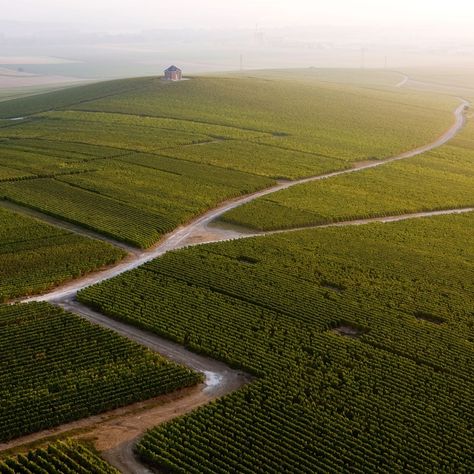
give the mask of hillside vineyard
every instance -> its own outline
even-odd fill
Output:
[[[473,442],[474,280],[474,137],[470,95],[420,82],[415,83],[395,72],[304,69],[263,71],[166,81],[153,77],[102,82],[0,102],[0,473],[137,473],[149,469],[172,473],[377,473],[474,472]]]

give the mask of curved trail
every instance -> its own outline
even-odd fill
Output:
[[[400,82],[395,85],[396,88],[400,88],[406,85],[410,80],[409,76],[403,73],[397,73],[402,75],[402,78]]]
[[[250,377],[240,371],[232,370],[223,363],[193,353],[179,345],[130,325],[109,318],[82,305],[75,300],[76,294],[83,288],[109,279],[140,266],[170,251],[190,245],[200,244],[238,238],[295,231],[301,229],[289,229],[258,233],[252,233],[247,230],[227,230],[209,226],[213,221],[228,211],[256,199],[296,185],[330,178],[384,165],[391,162],[416,156],[439,147],[452,139],[463,126],[465,121],[464,112],[469,102],[461,98],[461,103],[454,112],[455,121],[451,127],[432,143],[384,160],[363,163],[353,168],[299,180],[281,182],[270,188],[226,202],[167,235],[156,245],[147,251],[133,250],[125,260],[114,266],[60,286],[53,290],[41,295],[21,299],[20,302],[46,301],[55,304],[92,322],[113,330],[134,341],[162,354],[172,360],[204,373],[206,377],[206,384],[197,391],[190,403],[183,402],[184,399],[171,401],[163,405],[157,421],[153,418],[149,427],[181,415],[216,398],[235,390],[250,381]],[[102,450],[105,458],[124,473],[147,473],[152,472],[137,461],[133,453],[133,447],[137,439],[146,428],[142,426],[137,435],[132,429],[133,437],[127,436],[106,449]],[[322,225],[318,227],[327,227],[349,225],[359,225],[376,221],[383,222],[434,215],[467,212],[474,209],[466,208],[359,220]],[[13,441],[15,447],[28,442],[24,437]],[[48,435],[45,431],[32,435],[38,440]],[[69,424],[57,428],[62,433]],[[405,84],[405,79],[398,87]],[[0,445],[0,450],[7,448]]]
[[[200,242],[197,236],[186,244],[190,246],[200,244],[217,242],[221,241],[282,234],[320,228],[341,227],[364,225],[372,223],[387,223],[420,218],[444,215],[453,215],[474,212],[474,207],[467,207],[465,208],[448,209],[442,210],[418,212],[405,214],[391,215],[380,217],[365,218],[322,224],[309,225],[305,226],[266,231],[254,231],[250,229],[239,228],[238,226],[226,225],[213,225],[212,223],[206,227]]]
[[[218,207],[211,210],[187,224],[178,228],[166,236],[156,245],[148,250],[135,252],[119,264],[101,271],[92,273],[84,277],[60,286],[42,295],[24,298],[19,300],[23,302],[40,301],[47,301],[53,303],[70,300],[82,289],[94,284],[110,279],[125,272],[136,268],[170,251],[179,249],[190,244],[196,236],[205,234],[210,223],[228,211],[259,198],[297,185],[326,179],[384,165],[388,163],[413,157],[442,146],[450,140],[461,130],[465,123],[464,112],[469,105],[468,101],[461,99],[461,103],[454,112],[455,121],[451,127],[437,139],[431,143],[387,159],[365,163],[357,167],[293,181],[284,181],[274,186],[224,203]],[[204,239],[198,243],[207,243]]]

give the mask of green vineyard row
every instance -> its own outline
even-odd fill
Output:
[[[56,307],[43,303],[33,303],[28,305],[0,306],[0,416],[0,442],[26,434],[48,428],[162,394],[194,384],[201,380],[200,375],[170,362],[165,359],[110,331],[102,329]]]
[[[136,448],[144,460],[174,472],[255,472],[255,465],[269,472],[469,472],[474,466],[471,458],[473,417],[473,345],[472,304],[464,295],[472,291],[472,240],[470,235],[474,214],[359,227],[315,230],[194,247],[169,254],[136,270],[82,291],[78,299],[110,316],[149,330],[259,376],[258,381],[191,415],[151,430]]]
[[[77,278],[86,273],[117,262],[125,256],[125,252],[108,244],[77,235],[40,222],[34,219],[0,208],[0,302],[17,297],[41,292],[70,279]]]
[[[0,461],[0,474],[118,474],[118,471],[104,461],[96,454],[81,444],[71,441],[62,442],[60,441],[43,448],[32,450],[25,454],[9,457]]]

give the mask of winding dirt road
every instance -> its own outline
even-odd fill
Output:
[[[44,294],[21,299],[20,302],[47,301],[62,307],[94,323],[113,330],[134,341],[162,354],[172,360],[204,373],[206,377],[206,383],[187,398],[182,398],[165,403],[153,416],[147,411],[148,423],[141,424],[138,433],[128,426],[124,432],[128,435],[118,436],[115,443],[103,450],[104,457],[125,473],[149,473],[149,470],[137,462],[133,454],[133,447],[138,436],[147,428],[185,413],[214,399],[230,392],[249,382],[249,376],[239,371],[232,370],[224,364],[193,353],[181,346],[147,332],[112,319],[83,306],[75,300],[77,292],[86,287],[109,279],[133,269],[166,253],[186,246],[260,235],[273,234],[292,231],[287,230],[259,233],[251,232],[244,229],[220,227],[210,224],[228,211],[256,199],[296,185],[330,178],[384,165],[391,162],[416,156],[441,146],[454,137],[464,124],[464,112],[469,103],[461,98],[461,102],[454,112],[455,119],[453,125],[437,139],[429,144],[387,159],[361,163],[353,168],[294,181],[284,181],[270,188],[226,202],[167,235],[157,245],[146,251],[128,249],[130,254],[125,260],[114,266],[62,285]],[[428,216],[472,211],[472,208],[466,208],[360,220],[325,225],[320,227],[351,225],[359,225],[376,221],[383,222]],[[52,434],[48,431],[15,440],[6,446],[0,445],[0,450],[23,444],[33,437],[36,441]],[[53,221],[48,218],[49,222],[92,237],[96,236],[68,224]],[[94,425],[87,424],[87,419],[78,421],[93,429],[112,430],[109,425],[102,423],[100,428],[96,428],[97,420],[92,416]],[[69,424],[56,428],[61,432],[68,428]],[[42,218],[41,213],[34,212],[34,217]],[[131,422],[129,416],[124,424]],[[402,81],[400,87],[407,83]]]
[[[406,74],[400,73],[398,73],[402,75],[402,79],[395,85],[396,88],[400,88],[406,85],[410,79]]]
[[[278,234],[283,234],[311,229],[337,227],[342,227],[364,225],[377,222],[384,223],[395,222],[405,220],[444,215],[463,214],[463,213],[474,212],[474,208],[470,207],[465,208],[451,209],[433,211],[429,211],[370,218],[358,219],[347,221],[342,221],[326,224],[313,225],[268,231],[259,231],[255,232],[235,226],[217,223],[217,225],[210,223],[202,234],[193,236],[193,239],[186,244],[188,246],[237,239],[241,239],[253,237],[259,237]]]
[[[293,181],[285,181],[266,189],[228,201],[197,218],[185,225],[178,228],[166,236],[156,245],[148,250],[135,252],[119,264],[101,271],[92,273],[84,277],[62,285],[44,294],[20,299],[21,302],[46,301],[53,303],[60,303],[64,301],[70,301],[81,290],[89,286],[109,279],[136,268],[170,251],[180,249],[193,243],[210,243],[216,240],[199,240],[196,236],[209,235],[209,224],[214,221],[228,211],[259,198],[300,184],[327,179],[342,175],[359,172],[363,170],[382,166],[388,163],[413,157],[432,150],[443,145],[453,138],[462,128],[465,122],[464,112],[469,105],[468,101],[460,99],[461,103],[454,112],[455,119],[453,125],[437,139],[431,143],[387,159],[367,162],[353,168]]]

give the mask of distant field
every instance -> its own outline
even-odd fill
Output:
[[[44,474],[71,473],[81,473],[88,472],[96,474],[118,474],[118,471],[104,461],[96,454],[86,447],[78,443],[68,441],[66,442],[57,442],[46,447],[32,450],[27,453],[0,459],[0,471],[2,474],[23,473],[40,473]]]
[[[20,98],[26,97],[37,94],[45,93],[55,89],[62,88],[61,85],[53,84],[54,85],[34,86],[12,87],[0,87],[0,102]]]
[[[471,431],[474,410],[472,394],[473,347],[472,302],[465,297],[472,292],[474,214],[366,226],[314,230],[200,246],[168,254],[136,270],[82,291],[80,300],[117,319],[148,329],[261,377],[254,383],[188,416],[154,429],[141,440],[138,450],[143,460],[173,472],[222,471],[250,472],[255,464],[264,465],[267,472],[342,472],[401,472],[470,472],[473,468]]]
[[[222,216],[222,221],[261,230],[269,230],[314,225],[361,218],[402,214],[423,211],[467,207],[474,206],[474,125],[472,120],[464,131],[449,144],[441,148],[420,156],[351,174],[320,181],[299,185],[257,200],[235,209]]]
[[[0,442],[6,440],[145,399],[197,383],[200,379],[199,375],[173,363],[112,332],[91,324],[78,317],[46,303],[33,303],[28,305],[0,306],[0,344],[1,350],[0,383]]]
[[[23,67],[14,61],[20,60],[34,60],[34,58],[4,58],[0,57],[0,102],[47,92],[68,87],[74,84],[78,84],[84,80],[68,76],[63,76],[56,74],[33,74],[28,72],[24,72]],[[50,63],[55,62],[60,64],[61,60],[55,58],[36,58],[37,62]],[[5,65],[2,61],[9,61]]]
[[[453,67],[455,68],[409,68],[405,70],[414,80],[425,81],[431,83],[443,85],[449,85],[461,88],[472,89],[474,94],[474,67],[459,68]]]
[[[355,161],[372,156],[381,158],[426,143],[450,123],[450,111],[455,103],[454,99],[427,94],[414,93],[396,89],[380,91],[346,85],[325,84],[316,80],[310,84],[277,79],[198,78],[180,83],[164,89],[152,83],[136,91],[75,106],[75,109],[170,117],[259,130],[279,135],[260,140],[273,145]]]
[[[55,285],[107,265],[115,263],[125,256],[124,252],[105,243],[80,236],[4,209],[0,208],[0,302],[16,297],[41,292]]]
[[[316,82],[324,82],[357,86],[372,88],[387,88],[396,86],[403,79],[402,74],[394,71],[367,69],[356,69],[322,68],[308,67],[310,68],[292,69],[280,69],[258,70],[245,71],[232,74],[234,77],[268,79],[271,80],[285,80],[297,83],[306,83],[313,84]]]

